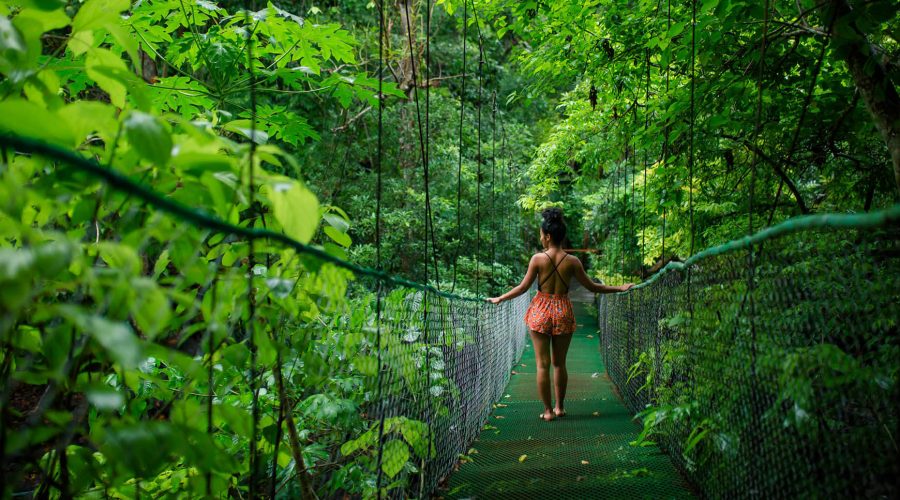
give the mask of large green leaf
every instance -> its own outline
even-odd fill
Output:
[[[126,75],[130,75],[129,70],[122,59],[106,49],[98,48],[88,49],[85,64],[85,69],[88,76],[102,89],[108,93],[111,103],[122,109],[125,105],[128,79]]]
[[[168,299],[162,289],[152,280],[144,278],[135,278],[130,282],[136,293],[136,299],[132,305],[132,313],[137,325],[146,336],[152,339],[166,328],[171,316],[171,309]]]
[[[59,307],[61,314],[69,320],[75,323],[82,332],[88,335],[103,348],[111,360],[126,369],[136,368],[145,358],[140,341],[127,323],[113,321],[98,315],[88,313],[74,306],[64,305]]]
[[[172,146],[171,135],[166,124],[156,117],[140,111],[134,111],[129,114],[123,124],[129,143],[142,156],[157,166],[165,166],[171,156]]]
[[[105,28],[109,26],[118,26],[122,20],[120,13],[128,9],[131,5],[130,0],[87,0],[80,8],[72,23],[72,32],[76,33],[87,30],[93,30],[99,28]]]
[[[279,177],[265,186],[264,191],[270,202],[276,219],[287,235],[303,243],[308,243],[315,233],[319,219],[319,208],[318,201],[313,193],[297,181],[286,177]]]
[[[73,134],[66,121],[60,120],[58,116],[31,102],[17,99],[11,99],[0,102],[0,133],[11,133],[62,146],[74,146],[75,142]]]
[[[390,478],[394,478],[403,468],[406,464],[410,456],[409,447],[402,440],[394,439],[384,444],[382,459],[382,471]]]

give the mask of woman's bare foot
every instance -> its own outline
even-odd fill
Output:
[[[563,409],[559,408],[555,408],[554,407],[553,412],[556,417],[563,417],[566,415],[566,411]]]
[[[543,413],[539,415],[540,416],[538,417],[547,422],[551,421],[555,419],[555,412],[552,411],[548,409],[543,412]]]

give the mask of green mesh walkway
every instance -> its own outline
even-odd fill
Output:
[[[614,387],[607,377],[601,359],[595,319],[584,302],[574,302],[578,326],[568,354],[569,383],[566,400],[567,416],[548,423],[538,419],[543,408],[536,391],[534,353],[529,341],[501,401],[492,413],[486,426],[468,454],[472,461],[464,463],[450,476],[448,488],[442,496],[446,498],[573,498],[689,498],[693,496],[667,456],[655,447],[636,448],[627,443],[635,439],[640,429],[615,393]]]

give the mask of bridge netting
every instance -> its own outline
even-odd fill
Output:
[[[4,314],[2,328],[16,326],[4,360],[3,385],[18,410],[4,425],[4,476],[21,496],[192,496],[426,498],[445,479],[480,431],[510,378],[510,369],[521,356],[528,335],[523,321],[528,296],[493,306],[476,296],[454,294],[341,259],[341,252],[305,244],[277,231],[267,202],[243,204],[245,221],[234,225],[213,210],[196,210],[206,195],[197,190],[164,192],[75,152],[21,138],[3,136],[2,143],[19,154],[0,171],[0,187],[17,186],[18,195],[0,213],[5,242],[0,248]],[[262,175],[250,192],[262,197],[272,182]],[[46,389],[40,400],[19,402],[20,395]],[[25,471],[42,482],[30,486]],[[102,463],[115,464],[101,474]]]
[[[756,236],[703,252],[682,265],[672,265],[650,283],[626,293],[598,298],[603,357],[609,373],[629,408],[643,417],[644,429],[636,444],[656,441],[705,496],[718,498],[890,498],[898,496],[896,478],[900,473],[900,454],[897,443],[900,348],[900,211],[895,208],[875,215],[814,217],[791,221]]]
[[[43,384],[50,388],[33,411],[16,415],[5,425],[5,464],[42,463],[47,480],[30,493],[62,496],[108,492],[155,495],[253,492],[253,496],[300,496],[427,497],[446,478],[479,431],[502,393],[527,338],[523,318],[528,296],[495,307],[476,297],[455,295],[358,265],[264,228],[268,216],[261,210],[254,226],[230,224],[77,154],[7,136],[3,143],[23,154],[2,173],[5,185],[15,180],[37,211],[6,212],[4,231],[13,236],[2,250],[7,282],[27,287],[2,299],[18,313],[4,385],[9,392]],[[634,445],[657,441],[703,494],[712,497],[894,497],[899,463],[896,445],[900,300],[900,206],[861,216],[816,216],[791,221],[748,238],[702,252],[682,265],[672,265],[630,293],[602,296],[598,310],[604,363],[628,406],[644,418],[645,430]],[[90,200],[89,209],[71,210],[72,196]],[[104,462],[116,465],[94,476]]]

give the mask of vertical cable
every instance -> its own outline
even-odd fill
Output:
[[[665,200],[665,195],[663,196],[662,219],[661,247],[661,263],[665,262],[666,214]],[[668,117],[667,117],[664,130],[663,157],[662,168],[667,167],[668,163],[669,136],[670,130]],[[665,79],[666,99],[668,102],[670,89],[670,65],[667,59],[665,71]],[[671,0],[667,0],[667,33],[671,28]]]
[[[636,199],[635,190],[635,185],[636,171],[635,167],[636,161],[636,146],[634,138],[632,134],[631,143],[632,147],[631,152],[631,171],[632,175],[631,180],[631,216],[630,237],[636,239],[636,216],[635,203]],[[637,120],[637,99],[635,99],[632,126],[635,127]]]
[[[492,289],[489,293],[493,294],[493,290],[496,289],[496,279],[494,274],[496,259],[496,217],[496,206],[495,191],[496,179],[495,175],[496,165],[496,90],[492,94],[492,147],[491,184],[491,267],[490,275],[491,279]]]
[[[382,267],[381,242],[382,165],[383,155],[383,110],[385,101],[383,91],[384,53],[384,0],[377,2],[379,23],[378,64],[378,103],[377,128],[376,191],[375,236],[376,252],[376,268],[379,272],[383,271]],[[376,352],[378,369],[376,384],[376,404],[381,404],[383,396],[383,361],[381,335],[382,331],[381,324],[383,281],[379,279],[376,286]],[[383,443],[385,421],[384,408],[379,408],[380,417],[378,431],[376,467],[376,494],[378,499],[382,499],[381,486],[382,479]]]
[[[259,392],[257,366],[257,348],[254,337],[255,305],[254,288],[253,284],[255,263],[255,239],[250,238],[248,242],[248,317],[247,321],[248,343],[251,358],[250,363],[250,385],[252,396],[252,423],[250,440],[249,459],[250,473],[248,493],[248,498],[252,500],[255,496],[258,461],[258,453],[257,446],[259,415]],[[248,194],[249,210],[252,218],[255,203],[254,178],[254,159],[256,151],[257,106],[256,97],[256,78],[253,62],[253,32],[248,34],[247,48],[248,68],[250,72],[250,83],[249,87],[251,114],[251,134],[249,148],[248,175]],[[248,11],[244,11],[245,23],[250,24]]]
[[[435,287],[440,290],[439,265],[436,240],[435,235],[433,215],[430,198],[430,181],[429,177],[430,163],[430,98],[431,76],[430,69],[431,65],[430,46],[431,16],[431,5],[430,0],[426,4],[425,43],[425,77],[424,81],[425,87],[425,140],[424,181],[425,185],[427,229],[430,229],[431,251],[434,264]],[[426,238],[429,232],[426,231]]]
[[[478,89],[477,112],[477,165],[476,188],[476,238],[475,261],[475,291],[476,295],[480,296],[480,277],[481,223],[480,200],[482,170],[481,172],[482,160],[482,153],[481,149],[482,143],[482,110],[483,76],[484,50],[479,21],[473,0],[473,14],[478,32],[479,59],[478,64]]]
[[[462,63],[462,80],[460,98],[460,103],[458,145],[457,199],[456,206],[456,222],[457,238],[453,262],[453,274],[451,292],[455,292],[455,288],[457,280],[457,263],[459,255],[459,251],[462,245],[461,218],[462,174],[462,170],[464,146],[463,136],[464,126],[464,116],[466,81],[467,59],[467,49],[466,45],[467,39],[468,9],[468,0],[463,0]]]
[[[689,150],[689,203],[690,225],[690,245],[689,256],[692,256],[694,252],[694,237],[695,232],[694,223],[693,190],[693,171],[695,158],[694,155],[695,121],[696,117],[695,110],[695,100],[696,78],[695,72],[696,50],[696,0],[691,0],[692,11],[691,26],[691,50],[690,71],[691,75],[690,86],[690,105]]]
[[[648,180],[647,175],[648,163],[649,159],[647,149],[645,146],[643,157],[643,178],[642,195],[643,201],[642,212],[641,251],[640,267],[643,268],[646,250],[646,191]],[[650,75],[650,52],[647,48],[645,52],[646,59],[646,63],[645,67],[647,80],[646,79],[645,102],[645,114],[644,127],[645,137],[649,123]]]
[[[414,47],[412,37],[412,27],[410,21],[409,4],[404,2],[404,7],[406,16],[407,38],[411,65],[410,63],[413,82],[413,94],[416,110],[416,118],[420,152],[421,159],[423,164],[425,192],[425,219],[424,224],[425,236],[425,276],[424,282],[427,286],[428,280],[428,272],[429,260],[428,256],[429,224],[431,212],[430,207],[429,185],[428,172],[428,159],[426,151],[426,142],[422,124],[418,93],[418,81],[416,67]],[[432,249],[434,250],[433,232],[432,235]],[[436,282],[438,282],[437,273],[437,269],[435,269]],[[428,35],[426,32],[426,45],[428,42]],[[437,268],[436,255],[435,257],[435,268]],[[430,18],[426,21],[430,22]],[[428,95],[426,88],[426,96]]]

